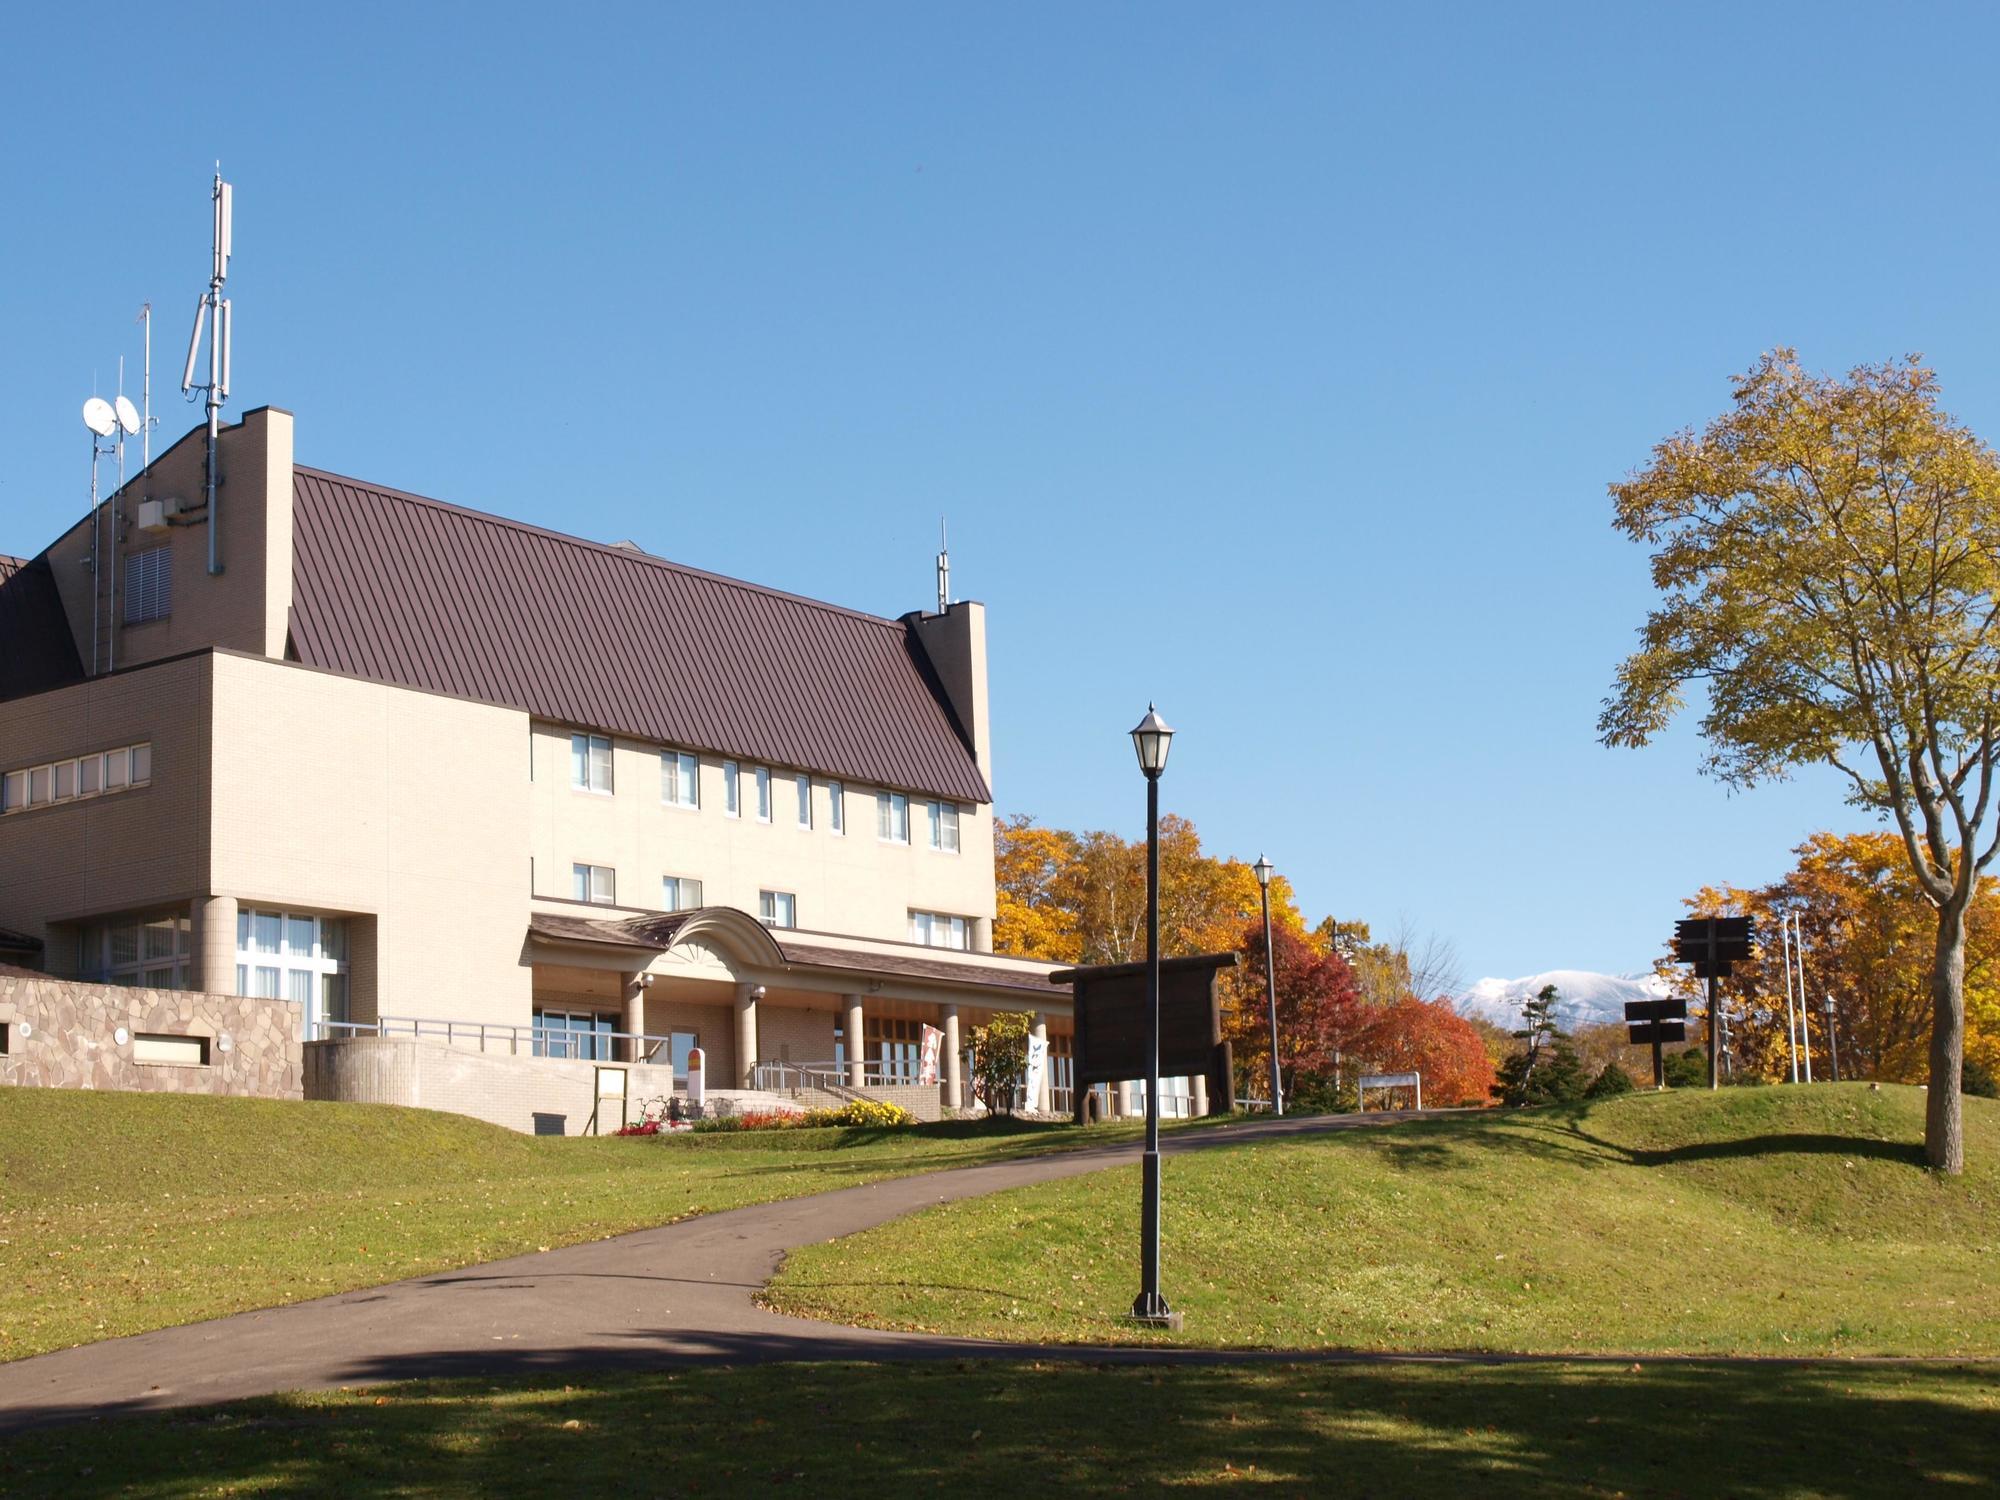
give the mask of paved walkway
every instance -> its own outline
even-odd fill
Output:
[[[1126,1142],[990,1165],[926,1174],[708,1215],[616,1238],[0,1364],[0,1432],[76,1418],[227,1400],[275,1392],[436,1376],[514,1374],[565,1369],[642,1368],[693,1361],[1064,1357],[1115,1360],[1161,1358],[1157,1347],[1042,1347],[843,1327],[773,1314],[753,1302],[788,1250],[851,1234],[932,1205],[1135,1161],[1136,1146]],[[1175,1131],[1162,1138],[1166,1154],[1407,1119],[1408,1114],[1252,1120],[1213,1130]],[[1181,1359],[1244,1358],[1188,1350]]]

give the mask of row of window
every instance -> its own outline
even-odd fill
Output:
[[[575,790],[607,795],[614,793],[612,742],[608,736],[577,733],[571,735],[571,786]],[[700,808],[699,761],[691,752],[661,751],[661,800],[665,805],[693,810]],[[960,808],[952,802],[933,800],[924,804],[929,848],[954,854],[960,851]],[[910,800],[905,794],[884,791],[876,794],[878,840],[906,844],[911,841]],[[756,821],[773,822],[773,774],[768,767],[755,766],[751,776]],[[793,774],[796,827],[809,831],[815,826],[811,776],[805,773]],[[725,816],[743,816],[742,773],[737,761],[722,762]],[[836,836],[847,833],[844,785],[838,781],[827,781],[829,828]]]
[[[0,813],[10,813],[109,794],[151,782],[151,745],[144,742],[88,755],[7,771],[0,778]]]
[[[910,941],[928,946],[969,950],[972,924],[964,915],[909,910]],[[572,864],[572,898],[585,903],[616,905],[616,874],[612,867],[583,863]],[[661,909],[669,912],[691,910],[703,904],[703,882],[689,877],[667,876],[663,877]],[[796,893],[766,889],[759,892],[759,918],[770,926],[789,929],[797,926]]]

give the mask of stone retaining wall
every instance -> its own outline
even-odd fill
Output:
[[[300,1006],[290,1001],[68,981],[0,965],[0,1084],[93,1089],[178,1092],[294,1099],[303,1098]],[[204,1062],[141,1062],[136,1054],[147,1036],[199,1041]]]

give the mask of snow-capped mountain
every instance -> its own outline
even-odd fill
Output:
[[[1586,971],[1558,970],[1516,979],[1482,978],[1455,1001],[1459,1012],[1508,1027],[1519,1023],[1523,1003],[1551,983],[1560,991],[1556,1012],[1565,1029],[1608,1021],[1623,1021],[1626,1002],[1662,998],[1670,992],[1665,982],[1652,975],[1610,975]]]

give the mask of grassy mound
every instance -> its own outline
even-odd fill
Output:
[[[964,1165],[1086,1142],[1086,1132],[1049,1126],[980,1131],[954,1126],[620,1139],[536,1139],[455,1115],[396,1107],[0,1087],[0,1358],[15,1358],[82,1342],[303,1299],[650,1226],[697,1214],[935,1168]]]
[[[2000,1352],[2000,1104],[1966,1100],[1968,1173],[1952,1180],[1921,1166],[1922,1091],[1845,1085],[1629,1095],[1580,1108],[1449,1117],[1293,1142],[1235,1147],[1172,1160],[1165,1167],[1164,1290],[1187,1319],[1184,1342],[1312,1348],[1992,1355]],[[769,1295],[779,1309],[845,1321],[1029,1340],[1126,1341],[1170,1337],[1126,1329],[1116,1319],[1136,1293],[1137,1170],[1122,1169],[948,1206],[792,1257]]]

